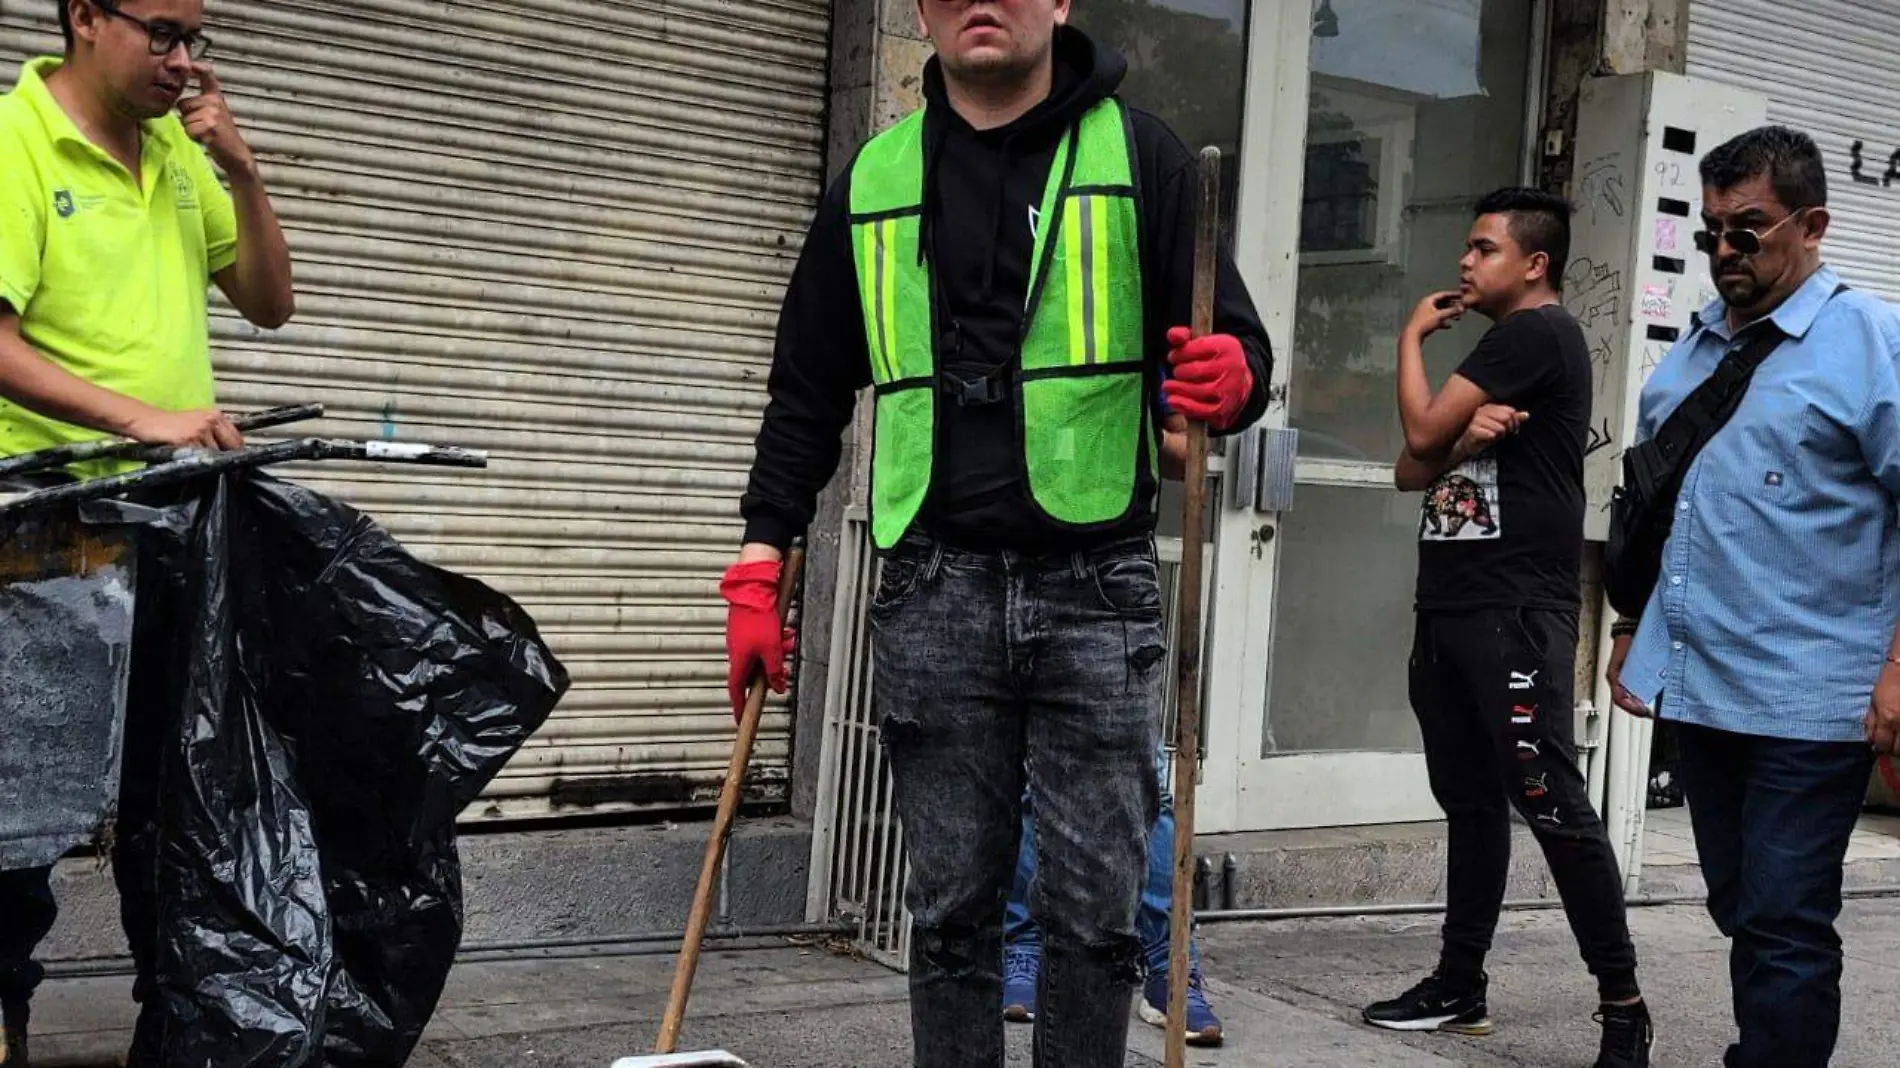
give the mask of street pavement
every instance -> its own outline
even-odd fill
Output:
[[[1594,990],[1560,911],[1507,914],[1491,961],[1491,1012],[1500,1029],[1483,1040],[1374,1032],[1356,1022],[1360,1004],[1402,990],[1434,964],[1437,945],[1437,917],[1388,917],[1209,925],[1202,940],[1210,991],[1227,1026],[1228,1044],[1218,1051],[1191,1051],[1188,1064],[1203,1068],[1433,1068],[1518,1066],[1588,1068],[1595,1051]],[[493,960],[459,965],[415,1064],[419,1068],[609,1068],[617,1058],[650,1051],[671,979],[670,955]],[[702,960],[683,1048],[728,1048],[757,1068],[901,1068],[910,1064],[904,977],[830,947],[777,941],[762,949],[715,949]],[[1725,944],[1698,907],[1657,907],[1631,911],[1644,983],[1659,1025],[1655,1065],[1716,1068],[1730,1033]],[[1850,903],[1842,922],[1848,953],[1845,1021],[1835,1068],[1892,1068],[1900,1027],[1900,899],[1869,899]],[[124,978],[66,978],[50,982],[37,1005],[36,1065],[114,1065],[133,1018]],[[1150,1068],[1161,1063],[1160,1032],[1136,1021],[1132,1026],[1128,1066]],[[1030,1065],[1027,1027],[1009,1027],[1010,1068]]]

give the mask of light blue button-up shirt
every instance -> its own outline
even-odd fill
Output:
[[[1900,340],[1900,312],[1874,297],[1852,290],[1831,297],[1841,280],[1824,267],[1776,311],[1771,319],[1789,338],[1761,364],[1731,421],[1711,439],[1687,472],[1657,587],[1641,619],[1621,680],[1634,695],[1669,719],[1745,734],[1811,741],[1864,741],[1863,720],[1900,614]],[[1641,397],[1638,440],[1648,439],[1737,342],[1719,300],[1700,313],[1704,327],[1678,343],[1655,370]]]

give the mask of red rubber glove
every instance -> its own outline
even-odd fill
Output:
[[[788,686],[787,655],[796,637],[782,625],[777,606],[778,590],[782,565],[775,560],[736,564],[727,570],[719,588],[729,607],[726,634],[729,669],[728,685],[735,723],[742,718],[750,682],[762,672],[773,692],[786,693]]]
[[[1175,327],[1168,332],[1172,373],[1163,386],[1163,392],[1171,410],[1216,430],[1230,430],[1253,393],[1254,378],[1241,343],[1235,336],[1217,334],[1195,338],[1187,327]]]

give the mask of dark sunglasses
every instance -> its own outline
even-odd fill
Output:
[[[1694,244],[1698,251],[1706,255],[1714,255],[1719,242],[1726,242],[1735,253],[1746,256],[1760,253],[1764,239],[1789,222],[1804,215],[1811,209],[1804,208],[1785,217],[1761,232],[1747,229],[1732,229],[1721,231],[1702,229],[1694,233]]]

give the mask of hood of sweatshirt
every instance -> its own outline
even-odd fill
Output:
[[[994,259],[1004,253],[1000,239],[1009,176],[1027,160],[1050,155],[1061,136],[1087,112],[1117,91],[1128,69],[1124,58],[1112,49],[1103,49],[1079,29],[1060,27],[1053,38],[1054,64],[1052,91],[1046,99],[1007,126],[977,132],[950,106],[940,60],[933,56],[924,67],[924,94],[927,106],[923,252],[929,255],[944,215],[956,216],[960,225],[987,222],[984,259],[991,264],[982,284],[986,296],[995,286]],[[977,188],[940,189],[939,179],[945,152],[966,151],[976,158],[964,158],[957,170],[967,180],[975,172]]]

